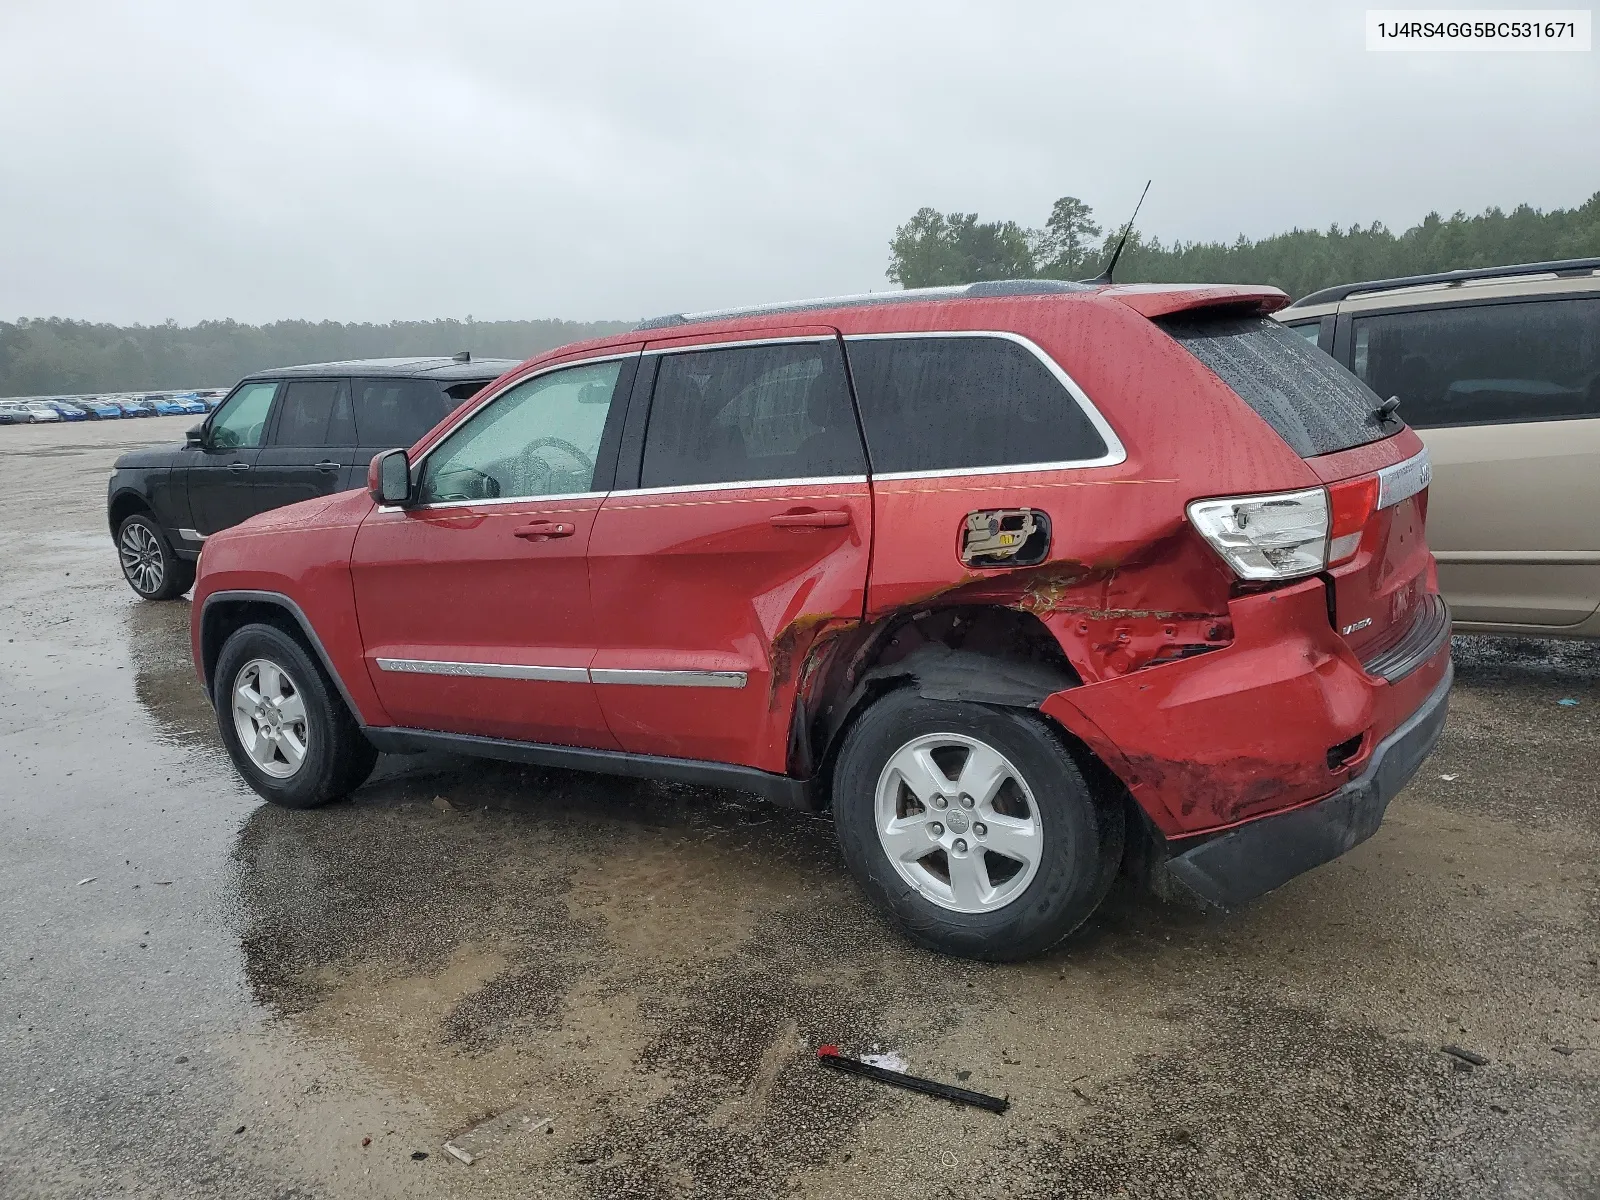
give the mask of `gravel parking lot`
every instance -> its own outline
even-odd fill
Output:
[[[104,477],[122,448],[182,438],[189,417],[0,429],[0,926],[0,1192],[7,1196],[457,1196],[641,1197],[1471,1196],[1590,1197],[1600,1194],[1600,646],[1457,638],[1458,682],[1445,741],[1369,843],[1239,913],[1211,918],[1120,894],[1070,943],[1040,962],[990,967],[912,950],[878,925],[844,871],[829,825],[733,794],[440,757],[388,759],[353,802],[303,814],[264,807],[232,773],[188,661],[188,603],[141,604],[121,580],[104,520]],[[900,1055],[912,1071],[1012,1098],[999,1117],[819,1070],[810,1056],[820,1042]],[[1476,1067],[1440,1051],[1449,1043],[1487,1059]],[[470,1167],[443,1151],[447,1139],[474,1156]]]

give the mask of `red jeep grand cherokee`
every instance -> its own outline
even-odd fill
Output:
[[[799,809],[831,807],[845,859],[867,893],[912,940],[959,955],[1005,960],[1043,951],[1091,914],[1126,855],[1224,908],[1266,891],[1364,840],[1438,738],[1450,685],[1449,620],[1423,534],[1429,467],[1420,439],[1343,367],[1265,315],[1287,302],[1269,287],[1086,286],[1026,280],[662,318],[626,334],[551,351],[503,377],[412,447],[375,458],[365,491],[282,507],[210,538],[201,558],[191,621],[194,658],[236,767],[266,799],[295,808],[330,802],[362,784],[379,752],[430,749],[745,789]]]

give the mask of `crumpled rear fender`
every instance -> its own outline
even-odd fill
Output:
[[[1170,838],[1210,832],[1328,795],[1359,774],[1377,742],[1402,723],[1426,697],[1448,667],[1448,648],[1394,686],[1368,675],[1328,621],[1325,584],[1318,578],[1280,589],[1236,598],[1228,604],[1234,640],[1223,648],[1057,693],[1045,700],[1040,709],[1088,745],[1122,781],[1162,833]],[[1330,767],[1330,750],[1340,748]]]

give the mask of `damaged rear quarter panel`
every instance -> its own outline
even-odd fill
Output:
[[[1383,689],[1374,685],[1327,621],[1324,584],[1315,578],[1280,590],[1235,599],[1229,608],[1235,638],[1230,646],[1212,653],[1056,694],[1041,709],[1090,745],[1119,774],[1150,817],[1169,836],[1207,832],[1330,793],[1360,771],[1374,739],[1367,738],[1357,756],[1334,770],[1327,766],[1328,749],[1381,726],[1390,714],[1378,711]]]
[[[1185,504],[1202,496],[1294,489],[1318,483],[1307,465],[1214,375],[1149,320],[1114,300],[1090,295],[1045,303],[927,305],[918,310],[931,329],[1010,329],[1030,339],[1070,374],[1111,425],[1126,449],[1126,461],[1108,466],[977,474],[957,469],[935,477],[874,479],[874,540],[866,616],[869,621],[921,606],[993,603],[1032,613],[1048,624],[1084,682],[1115,678],[1154,661],[1227,643],[1231,573],[1186,523]],[[1030,507],[1047,513],[1054,533],[1048,558],[1036,567],[971,570],[958,561],[959,536],[969,511]],[[846,334],[904,330],[905,313],[895,319],[864,310],[851,314]]]

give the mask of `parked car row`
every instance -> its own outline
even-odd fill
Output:
[[[23,424],[67,421],[98,420],[165,415],[204,415],[214,410],[226,394],[221,388],[202,391],[170,392],[130,395],[12,399],[0,400],[0,424]]]

